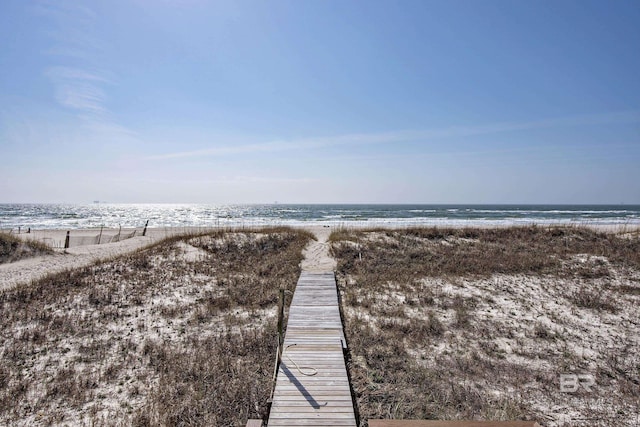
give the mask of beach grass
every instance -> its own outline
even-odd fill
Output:
[[[286,228],[274,228],[171,237],[146,249],[87,267],[57,274],[0,293],[0,328],[2,335],[0,354],[0,425],[125,425],[148,426],[201,425],[245,425],[247,418],[264,418],[272,385],[273,364],[276,353],[276,311],[278,288],[294,289],[299,275],[302,250],[311,237],[310,233]]]
[[[42,243],[35,241],[24,241],[6,232],[0,232],[0,264],[5,263],[12,262],[31,257],[36,256],[49,254],[53,252],[50,247]]]
[[[438,229],[434,228],[353,230],[343,229],[331,234],[332,253],[338,263],[337,271],[350,357],[349,368],[361,420],[381,418],[507,420],[535,420],[546,426],[636,426],[640,409],[640,373],[638,307],[640,300],[640,239],[632,235],[621,236],[579,227],[532,227],[487,229]],[[561,391],[561,374],[584,382],[573,392]]]
[[[582,227],[517,227],[492,229],[453,228],[369,229],[339,229],[330,236],[331,253],[337,260],[337,274],[349,351],[348,365],[362,425],[370,418],[461,419],[498,420],[534,419],[544,426],[634,426],[640,409],[640,371],[638,310],[640,299],[640,241],[634,233],[602,233]],[[224,230],[173,237],[130,254],[50,276],[0,293],[0,425],[243,425],[248,418],[265,418],[275,355],[277,289],[283,287],[292,291],[299,276],[303,248],[314,236],[307,231],[284,228]],[[595,383],[589,390],[581,386],[572,393],[560,391],[560,376],[569,374]]]

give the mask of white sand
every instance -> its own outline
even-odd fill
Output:
[[[66,230],[43,230],[33,231],[29,234],[20,234],[16,236],[26,240],[35,240],[43,242],[55,247],[54,254],[24,259],[13,263],[0,264],[0,290],[6,289],[21,283],[27,283],[49,274],[90,265],[98,261],[129,253],[152,244],[162,239],[175,235],[206,231],[201,228],[163,228],[153,229],[149,228],[143,238],[142,230],[138,230],[138,236],[115,243],[72,247],[68,249],[58,248],[64,245]],[[72,237],[87,236],[96,236],[101,230],[72,230]],[[103,229],[103,236],[117,235],[118,229]],[[123,235],[134,230],[122,230]]]
[[[332,231],[332,227],[315,226],[313,227],[308,227],[307,230],[312,232],[315,236],[317,240],[310,243],[305,249],[303,253],[305,258],[301,263],[301,267],[303,271],[316,272],[333,272],[336,267],[336,260],[329,255],[330,244],[328,242],[328,238]]]
[[[21,283],[27,283],[49,274],[90,265],[98,261],[133,252],[156,242],[164,238],[176,235],[197,233],[215,230],[202,228],[161,228],[153,229],[149,228],[145,237],[141,236],[142,231],[138,230],[136,237],[113,243],[80,246],[63,249],[66,234],[66,230],[34,230],[29,234],[24,233],[16,236],[26,240],[37,240],[54,247],[55,254],[30,258],[7,264],[0,264],[0,290],[9,288]],[[328,255],[329,246],[327,241],[333,227],[316,226],[304,227],[314,234],[318,240],[310,243],[305,250],[305,258],[300,265],[304,271],[321,272],[333,271],[336,266],[335,260]],[[92,237],[100,233],[98,228],[88,230],[72,230],[71,237]],[[103,229],[103,237],[112,236],[119,232],[115,229]],[[134,230],[123,230],[122,236]]]
[[[566,372],[578,369],[587,373],[597,372],[597,367],[607,367],[607,361],[602,358],[610,352],[610,348],[619,348],[628,344],[633,348],[638,348],[637,296],[619,296],[617,303],[622,311],[618,314],[596,313],[566,304],[565,294],[582,283],[521,276],[495,275],[491,279],[463,280],[458,283],[434,280],[425,282],[423,286],[437,289],[435,298],[475,297],[479,304],[472,310],[475,328],[488,324],[483,330],[515,331],[514,336],[498,335],[490,337],[488,341],[504,359],[522,367],[538,371],[552,379],[557,378],[555,371],[556,359],[545,360],[544,348],[556,355],[568,350],[572,356],[567,360],[580,362],[580,366],[569,367]],[[54,254],[0,265],[0,290],[37,279],[47,274],[88,265],[96,261],[132,252],[169,236],[206,231],[205,229],[164,228],[149,229],[146,237],[139,236],[116,243],[75,247],[67,250],[56,249]],[[545,394],[524,383],[518,391],[531,396],[529,400],[537,402],[537,408],[550,425],[562,425],[562,417],[598,400],[590,399],[574,403],[571,396],[556,391]],[[318,238],[307,246],[301,266],[304,271],[320,272],[333,271],[337,264],[329,255],[328,236],[337,227],[311,226],[306,228]],[[151,321],[149,305],[173,306],[195,296],[184,293],[179,286],[170,299],[145,302],[146,306],[131,306],[129,317],[137,322],[127,326],[152,325],[158,339],[170,339],[166,323],[155,324]],[[411,349],[425,365],[432,361],[427,356],[464,348],[482,353],[477,347],[479,341],[473,330],[468,334],[446,333],[439,347]],[[532,337],[531,327],[537,323],[547,325],[550,333],[563,338],[545,341],[546,347],[539,349],[539,341]],[[21,238],[64,242],[65,230],[51,230],[19,235]],[[186,260],[195,260],[204,255],[197,249],[185,243],[179,246]],[[445,309],[440,306],[430,307],[446,325],[455,317],[451,309]],[[404,297],[397,292],[378,298],[388,304],[405,305]],[[600,382],[602,378],[598,376],[598,392],[595,396],[605,402],[606,393],[614,395],[616,390]],[[142,336],[149,337],[149,327],[137,327],[133,334],[142,343]],[[100,230],[76,230],[73,235],[95,236]],[[266,312],[252,314],[261,320],[272,314]],[[424,316],[426,314],[407,308],[411,316]],[[631,358],[623,359],[625,368],[636,362]],[[117,230],[103,230],[106,236],[116,234]],[[619,229],[611,228],[600,230],[618,233]],[[491,392],[505,394],[505,390],[497,388]],[[616,285],[628,283],[615,281]]]

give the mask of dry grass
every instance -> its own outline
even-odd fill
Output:
[[[54,275],[34,283],[0,293],[0,328],[2,336],[0,351],[0,425],[134,425],[138,426],[211,425],[244,425],[247,419],[265,417],[275,353],[276,305],[278,287],[293,289],[298,277],[302,250],[311,237],[308,233],[280,228],[232,232],[168,239],[148,249],[89,267]]]
[[[467,419],[505,420],[534,419],[546,426],[638,426],[640,409],[640,325],[637,320],[637,307],[640,302],[640,240],[598,233],[585,228],[520,228],[481,230],[467,229],[343,230],[332,235],[332,252],[338,262],[338,279],[344,302],[345,325],[351,353],[350,371],[362,421],[371,418]],[[597,383],[590,392],[560,393],[559,380],[561,373],[591,375]]]
[[[23,241],[10,234],[4,232],[0,232],[0,264],[17,261],[21,259],[42,255],[49,254],[53,252],[48,246],[42,243],[34,241]]]
[[[604,277],[610,274],[608,263],[623,267],[640,269],[640,240],[618,237],[612,234],[600,233],[585,228],[571,227],[542,228],[533,226],[492,229],[454,229],[420,228],[404,230],[343,231],[330,237],[332,241],[340,240],[352,243],[347,245],[334,245],[333,254],[340,259],[339,269],[357,268],[355,261],[365,257],[368,271],[361,273],[387,280],[394,279],[410,280],[417,275],[421,277],[439,277],[445,275],[465,275],[488,276],[495,273],[512,274],[548,274],[591,278]],[[591,255],[582,263],[569,262],[571,255]],[[360,241],[375,238],[379,244],[361,247]],[[403,274],[400,279],[395,274]],[[395,256],[399,252],[403,256]]]

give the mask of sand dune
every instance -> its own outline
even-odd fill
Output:
[[[67,249],[63,248],[66,234],[66,230],[35,230],[28,234],[21,234],[15,235],[26,240],[35,240],[45,243],[54,247],[54,254],[25,259],[12,263],[0,264],[0,290],[9,288],[18,284],[32,281],[49,274],[90,265],[97,261],[111,258],[134,251],[159,241],[169,236],[205,231],[201,228],[160,228],[156,229],[148,229],[146,235],[142,237],[140,229],[135,237],[118,242],[95,245],[88,245],[72,247]],[[71,234],[75,237],[82,236],[95,236],[100,230],[73,230]],[[118,229],[104,229],[102,233],[106,236],[116,235]],[[133,230],[122,230],[125,234]]]

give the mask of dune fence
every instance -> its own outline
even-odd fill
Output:
[[[122,231],[122,227],[119,228],[118,233],[114,234],[110,234],[104,233],[104,227],[101,227],[99,233],[95,235],[88,235],[86,230],[81,231],[80,234],[73,235],[71,231],[67,231],[64,244],[64,248],[91,245],[96,245],[119,242],[136,236],[138,230],[134,229],[133,231],[124,233]],[[145,236],[148,225],[148,220],[143,230],[139,235]]]
[[[117,242],[128,239],[136,236],[137,230],[127,233],[121,233],[121,230],[116,234],[106,234],[101,230],[99,234],[95,235],[86,235],[86,231],[81,235],[72,235],[70,231],[67,231],[67,235],[65,239],[64,248],[68,248],[73,247],[89,245],[96,245]]]

